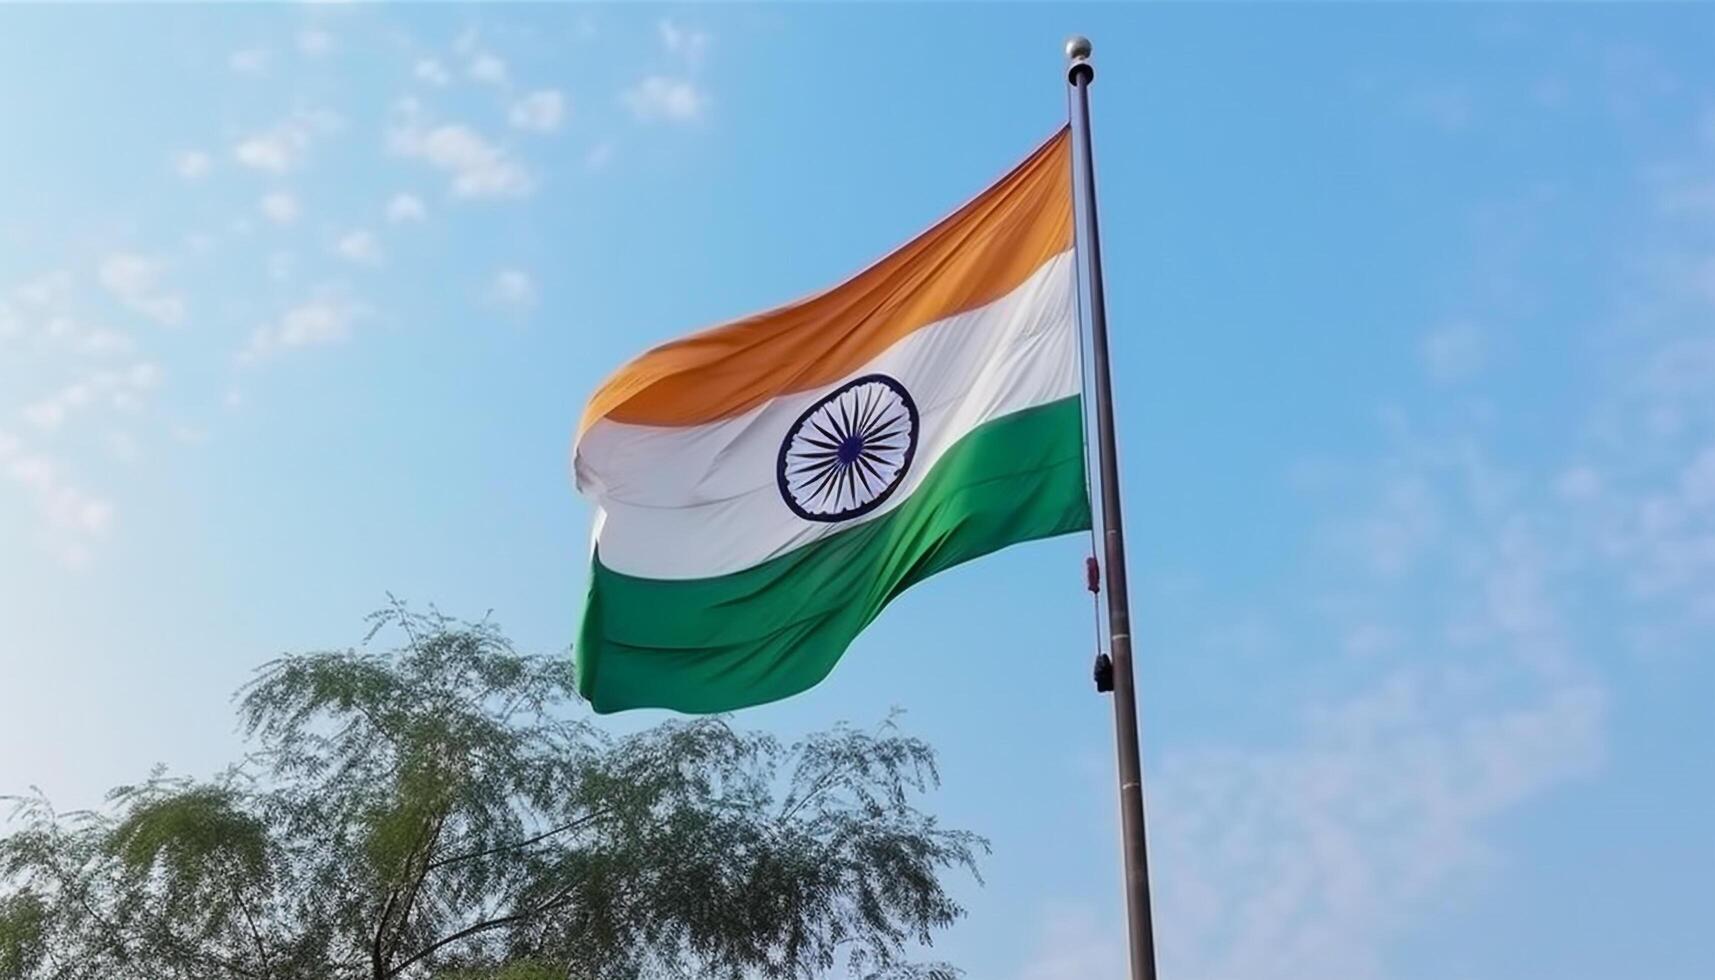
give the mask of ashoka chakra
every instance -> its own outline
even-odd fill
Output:
[[[788,507],[802,519],[836,523],[877,509],[894,492],[910,469],[920,428],[918,411],[908,392],[897,380],[879,373],[853,379],[830,392],[799,416],[781,446],[777,467],[778,486]]]

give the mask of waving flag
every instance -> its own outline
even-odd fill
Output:
[[[856,635],[901,591],[931,574],[1011,544],[1089,528],[1090,512],[1083,465],[1069,133],[1063,129],[999,182],[904,247],[827,292],[655,348],[617,371],[591,397],[574,451],[575,482],[598,509],[588,599],[576,649],[578,687],[599,712],[655,705],[694,713],[721,711],[787,697],[823,680]]]

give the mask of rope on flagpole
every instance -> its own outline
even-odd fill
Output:
[[[1091,518],[1088,533],[1089,550],[1085,560],[1085,585],[1091,595],[1095,650],[1092,671],[1092,679],[1098,693],[1111,693],[1113,681],[1112,661],[1102,649],[1103,633],[1100,596],[1101,582],[1101,568],[1098,557],[1095,492],[1097,486],[1090,448],[1092,398],[1080,397],[1081,418],[1080,441],[1085,479],[1086,496]],[[1078,263],[1083,252],[1075,226],[1073,244],[1074,316],[1081,322],[1084,317],[1084,286]],[[1084,333],[1080,330],[1077,345],[1081,392],[1088,394],[1091,388]],[[1076,194],[1076,161],[1074,155],[1068,153],[1068,165],[1073,171],[1072,192]],[[1073,90],[1068,87],[1067,96],[1068,120],[1074,115]],[[1068,125],[1068,140],[1073,136]]]

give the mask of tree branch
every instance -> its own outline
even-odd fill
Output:
[[[575,882],[563,888],[548,899],[533,908],[494,919],[480,921],[429,944],[399,963],[387,976],[396,976],[406,968],[446,946],[478,934],[529,919],[563,905],[575,886]]]
[[[852,766],[849,760],[831,765],[822,773],[805,793],[780,815],[777,823],[784,824],[812,799],[831,787],[833,778],[850,770]]]
[[[387,960],[396,948],[399,936],[397,930],[392,942],[384,944],[392,914],[401,895],[400,890],[396,887],[389,889],[386,899],[379,914],[370,950],[371,969],[373,980],[383,980],[392,973],[387,966]],[[407,870],[416,859],[420,848],[424,849],[425,855],[432,849],[433,837],[438,836],[444,814],[427,820],[434,824],[433,829],[425,827],[427,838],[421,837],[413,845],[406,857],[405,865]],[[409,902],[415,901],[415,890],[426,873],[426,868],[418,874],[410,889],[410,899],[401,908],[401,926],[409,908]]]
[[[256,947],[261,975],[266,976],[268,972],[269,958],[262,938],[254,917],[243,897],[235,875],[230,882],[235,900],[243,914]]]
[[[528,847],[559,834],[576,829],[612,812],[613,807],[607,807],[578,818],[522,841],[512,842],[474,852],[450,856],[435,862],[429,866],[427,870],[433,870],[452,864]]]
[[[391,917],[391,912],[398,895],[398,888],[388,890],[386,899],[380,911],[370,951],[371,969],[373,980],[385,980],[387,973],[383,952],[383,941],[387,924]]]
[[[422,851],[422,863],[399,908],[398,921],[385,955],[389,958],[394,954],[403,938],[404,927],[414,905],[422,885],[432,867],[430,860],[436,843],[444,826],[447,814],[444,810],[434,817],[433,828],[429,832]]]

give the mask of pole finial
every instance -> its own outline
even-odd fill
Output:
[[[1065,42],[1065,52],[1068,63],[1068,80],[1074,84],[1081,81],[1086,84],[1093,79],[1094,71],[1090,63],[1093,47],[1092,43],[1086,36],[1074,35]]]

